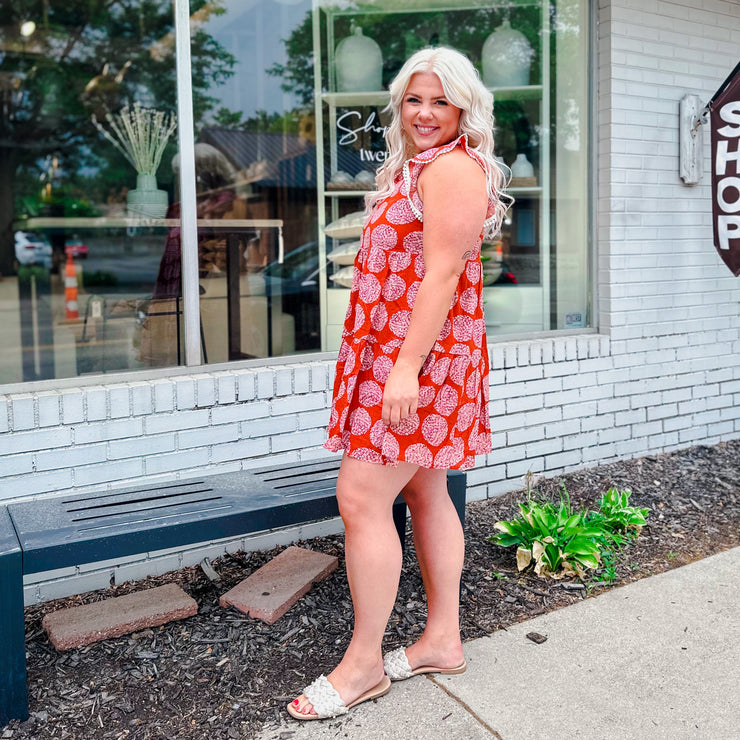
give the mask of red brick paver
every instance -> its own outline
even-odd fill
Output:
[[[51,641],[58,650],[67,650],[110,638],[119,636],[197,614],[197,603],[176,584],[168,584],[162,586],[82,606],[67,608],[47,615],[41,622]]]
[[[290,546],[279,555],[249,576],[249,577],[220,597],[220,603],[222,607],[232,606],[249,615],[271,624],[281,617],[303,595],[307,593],[313,583],[324,579],[337,568],[338,562],[337,557],[292,546]]]

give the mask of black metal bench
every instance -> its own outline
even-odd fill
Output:
[[[0,633],[4,637],[0,657],[0,726],[12,718],[28,718],[23,607],[23,575],[252,533],[277,527],[336,516],[338,512],[335,491],[338,459],[285,465],[207,476],[192,480],[68,496],[50,496],[0,507]],[[460,470],[448,472],[448,491],[464,526],[466,477]],[[406,506],[400,495],[393,506],[393,517],[403,546],[405,542]]]

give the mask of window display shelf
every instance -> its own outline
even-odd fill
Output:
[[[543,91],[543,85],[528,85],[526,86],[498,87],[489,87],[488,90],[494,95],[494,102],[505,100],[525,100],[523,99],[535,100],[541,98]]]
[[[383,91],[353,92],[327,92],[322,94],[322,99],[326,102],[335,107],[352,106],[363,106],[386,105],[390,99],[390,93],[387,90]]]
[[[373,191],[370,189],[363,190],[328,190],[324,192],[324,197],[328,198],[341,197],[339,198],[358,197],[363,198],[368,193]]]

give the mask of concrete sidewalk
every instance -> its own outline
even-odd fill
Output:
[[[468,672],[458,676],[418,677],[394,684],[389,695],[351,710],[344,718],[300,723],[287,717],[281,727],[262,732],[260,740],[291,740],[340,738],[348,740],[491,740],[569,740],[573,738],[623,740],[740,740],[740,547],[627,585],[465,644]],[[549,637],[539,645],[524,637],[531,630]]]

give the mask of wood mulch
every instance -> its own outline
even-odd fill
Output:
[[[272,626],[219,606],[217,597],[283,550],[223,556],[212,564],[221,579],[213,583],[199,566],[26,609],[26,623],[31,716],[26,722],[13,721],[0,731],[0,740],[108,740],[222,740],[252,737],[257,731],[278,721],[286,703],[320,672],[329,672],[342,655],[350,636],[352,612],[343,564],[343,537],[331,536],[298,543],[340,557],[340,569],[310,592]],[[468,505],[461,612],[463,639],[469,640],[604,591],[740,545],[740,440],[613,463],[538,482],[537,491],[557,502],[560,484],[564,482],[574,506],[596,508],[596,501],[610,487],[633,490],[630,504],[650,508],[648,523],[635,543],[626,546],[617,560],[617,580],[611,585],[591,585],[601,578],[597,571],[590,585],[540,579],[530,572],[517,574],[513,547],[505,549],[488,542],[496,520],[513,518],[526,494],[522,490]],[[169,582],[177,582],[199,602],[199,614],[186,620],[63,653],[56,652],[41,628],[42,616],[51,611]],[[422,633],[426,604],[412,545],[405,554],[401,588],[386,634],[387,649],[411,642]]]

